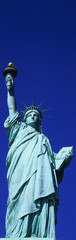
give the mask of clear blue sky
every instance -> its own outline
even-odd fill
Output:
[[[7,100],[7,94],[4,77],[2,75],[3,68],[11,61],[13,62],[18,70],[18,75],[15,81],[15,92],[18,110],[24,110],[24,106],[22,105],[21,100],[27,105],[31,105],[33,95],[34,99],[34,104],[38,105],[41,101],[45,99],[43,108],[50,108],[48,115],[52,115],[52,119],[44,119],[42,120],[44,134],[49,138],[53,149],[56,153],[64,146],[69,146],[76,145],[75,137],[76,135],[76,1],[74,0],[67,1],[45,0],[20,0],[22,1],[14,0],[4,0],[0,2],[0,134],[0,186],[0,237],[5,237],[5,225],[6,203],[8,194],[6,176],[7,171],[6,168],[6,157],[8,150],[8,139],[3,125],[5,120],[8,115]],[[75,179],[76,171],[76,151],[75,149],[74,157],[69,166],[65,171],[63,181],[59,188],[60,203],[58,213],[58,223],[56,229],[57,240],[70,240],[75,239],[76,235],[76,215],[75,217],[76,209],[76,192],[75,188],[76,178]]]

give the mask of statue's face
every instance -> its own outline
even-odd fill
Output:
[[[38,111],[34,110],[29,110],[31,111],[28,111],[26,115],[24,117],[24,121],[25,121],[27,125],[29,125],[35,128],[36,127],[40,124],[39,115]]]

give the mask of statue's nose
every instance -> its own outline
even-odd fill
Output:
[[[32,119],[34,119],[34,114],[32,114]]]

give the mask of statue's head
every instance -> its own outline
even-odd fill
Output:
[[[45,118],[49,116],[44,116],[41,114],[49,109],[41,110],[39,109],[43,103],[44,101],[40,103],[37,107],[35,105],[34,107],[33,100],[32,98],[32,106],[28,107],[22,102],[25,107],[25,110],[23,111],[19,111],[22,112],[24,117],[24,123],[25,121],[26,125],[29,125],[33,127],[38,131],[41,132],[41,122],[42,118]]]
[[[25,121],[26,125],[29,125],[33,127],[37,130],[40,131],[41,125],[41,119],[42,119],[40,111],[36,110],[38,109],[33,109],[33,107],[29,107],[27,111],[25,112],[24,117],[24,123]]]

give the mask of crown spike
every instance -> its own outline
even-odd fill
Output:
[[[41,113],[45,112],[51,109],[44,109],[46,110],[41,110]]]
[[[44,102],[46,100],[43,100],[38,106],[37,108],[39,109]]]
[[[19,111],[19,113],[23,113],[23,115],[25,111]]]
[[[20,111],[18,112],[23,113],[24,116],[27,112],[28,111],[33,110],[37,110],[39,113],[41,118],[51,118],[51,116],[42,116],[42,113],[48,111],[49,109],[50,108],[42,110],[39,109],[41,105],[42,105],[45,100],[41,102],[38,106],[39,107],[34,106],[33,95],[32,97],[32,106],[29,106],[29,107],[25,105],[23,101],[21,99],[22,104],[25,106],[25,110],[24,111]]]
[[[22,104],[24,105],[27,110],[28,107],[28,105],[27,107],[21,99]]]

